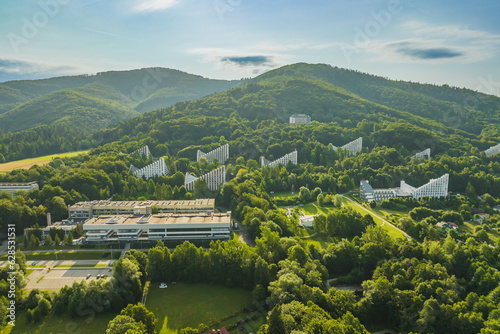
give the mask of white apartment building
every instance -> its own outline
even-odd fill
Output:
[[[169,171],[167,167],[163,158],[162,158],[157,161],[149,165],[139,169],[131,165],[130,168],[136,177],[140,178],[144,177],[147,179],[154,177],[169,175]]]
[[[298,161],[298,155],[297,150],[294,150],[294,151],[288,154],[287,154],[280,158],[272,162],[266,159],[264,158],[266,157],[261,157],[261,167],[269,166],[270,167],[274,167],[280,164],[284,165],[285,166],[289,163],[287,162],[292,162],[292,164],[297,165]]]
[[[130,154],[131,155],[135,153],[137,153],[143,158],[149,158],[151,155],[151,153],[148,146],[147,145],[135,151]]]
[[[362,145],[363,141],[362,137],[359,137],[359,138],[346,144],[340,148],[342,148],[352,153],[350,154],[357,155],[362,149]],[[331,145],[334,150],[338,150],[338,147],[330,143],[329,145]]]
[[[226,144],[222,146],[213,150],[208,153],[205,153],[200,150],[197,151],[197,161],[199,161],[199,159],[203,157],[207,159],[209,163],[213,162],[215,158],[222,164],[224,164],[229,158],[229,144]]]
[[[223,166],[199,177],[196,177],[186,172],[185,181],[185,186],[188,191],[194,191],[194,184],[196,180],[201,179],[205,180],[207,184],[209,190],[215,191],[219,190],[220,186],[226,183],[226,168],[227,167]]]
[[[488,156],[494,155],[500,153],[500,144],[498,144],[498,145],[490,147],[490,148],[484,151],[487,157]]]
[[[417,153],[413,156],[412,155],[411,159],[418,158],[422,158],[428,160],[430,159],[431,155],[431,150],[432,149],[428,148],[427,149],[421,152]]]
[[[303,114],[294,114],[289,117],[289,124],[292,125],[302,124],[306,124],[311,122],[311,118],[309,115]]]
[[[369,182],[365,180],[360,181],[360,195],[361,199],[367,202],[372,200],[379,201],[386,200],[390,198],[401,197],[412,197],[418,199],[422,197],[430,197],[435,198],[446,197],[448,193],[449,178],[449,174],[445,174],[437,179],[432,179],[426,184],[418,188],[416,188],[408,184],[404,181],[401,180],[400,187],[384,189],[373,189]]]

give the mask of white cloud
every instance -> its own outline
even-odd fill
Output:
[[[373,55],[370,61],[394,63],[421,63],[438,64],[454,62],[455,63],[471,63],[478,62],[493,58],[498,55],[500,48],[500,36],[486,31],[474,30],[458,26],[439,26],[417,21],[411,21],[401,25],[402,33],[408,36],[408,38],[389,41],[377,39],[369,40],[356,50],[357,53],[363,51]]]
[[[149,12],[163,10],[167,9],[172,7],[178,3],[178,0],[140,0],[133,6],[132,10],[135,12]]]

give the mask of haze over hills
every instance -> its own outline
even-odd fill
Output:
[[[13,132],[25,130],[41,125],[52,125],[60,123],[83,130],[88,133],[122,120],[137,116],[141,113],[170,106],[177,102],[190,100],[229,89],[237,85],[240,81],[213,80],[175,70],[160,68],[149,68],[137,70],[105,72],[90,76],[86,75],[54,78],[41,80],[27,81],[13,81],[0,83],[0,132]]]
[[[449,140],[454,140],[483,150],[500,141],[500,98],[462,89],[396,81],[321,64],[315,65],[300,63],[271,71],[245,82],[211,80],[173,70],[146,69],[126,72],[108,72],[92,77],[72,77],[40,80],[41,85],[31,82],[10,82],[0,87],[11,102],[17,100],[20,105],[0,116],[0,122],[6,127],[25,131],[0,137],[0,153],[9,160],[73,150],[83,145],[86,149],[122,139],[124,135],[151,134],[160,145],[168,137],[179,142],[178,148],[200,144],[195,141],[198,136],[185,130],[190,117],[202,133],[205,125],[202,117],[236,119],[255,129],[261,121],[273,121],[287,125],[290,114],[303,113],[310,115],[314,121],[326,123],[334,122],[342,127],[369,134],[383,134],[373,145],[401,145],[405,142],[408,150],[421,149],[415,143],[418,137],[423,142],[434,136],[439,144],[438,150],[444,151],[450,148]],[[188,102],[182,102],[203,92],[209,94],[218,89],[225,91]],[[16,150],[9,150],[9,143],[21,141]],[[86,133],[110,125],[89,138]],[[159,107],[163,108],[138,116],[145,109]],[[139,117],[116,125],[111,124],[135,116]],[[145,89],[155,83],[156,78],[158,83],[156,89]],[[135,95],[145,91],[141,99],[133,99]],[[19,122],[23,115],[30,115],[27,121]],[[156,73],[164,73],[165,79],[155,77]],[[224,134],[229,137],[233,134],[225,130]],[[360,125],[368,128],[359,131]],[[77,130],[70,129],[77,123]],[[408,141],[409,131],[413,133]],[[22,98],[29,101],[21,103]]]

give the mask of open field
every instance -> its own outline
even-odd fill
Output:
[[[220,320],[226,319],[235,322],[234,318],[246,307],[252,308],[252,298],[250,292],[242,289],[230,288],[205,284],[192,284],[194,285],[180,283],[175,285],[169,284],[167,289],[160,289],[157,283],[151,283],[147,298],[146,305],[149,310],[155,313],[158,323],[160,334],[178,334],[182,328],[189,327],[196,327],[201,323],[218,328],[222,326],[232,325]]]
[[[51,314],[43,318],[41,322],[36,324],[28,323],[24,312],[21,312],[16,315],[16,326],[14,327],[9,325],[1,331],[1,334],[24,334],[28,333],[33,334],[39,334],[84,333],[88,332],[99,333],[105,333],[108,323],[117,315],[113,313],[100,314],[94,317],[74,318],[66,315],[62,316]]]
[[[40,157],[21,160],[0,164],[0,173],[4,172],[9,172],[15,169],[28,169],[35,165],[43,165],[48,163],[52,161],[53,159],[58,158],[72,157],[80,154],[84,154],[89,151],[77,151],[73,152],[59,154],[49,155]]]

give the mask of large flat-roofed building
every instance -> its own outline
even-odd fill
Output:
[[[189,240],[207,240],[218,239],[227,240],[230,238],[231,222],[231,212],[223,213],[210,213],[187,214],[183,214],[127,215],[106,215],[92,218],[83,225],[83,229],[86,233],[87,242],[129,241],[138,240]]]
[[[430,197],[435,198],[446,197],[448,193],[449,174],[445,174],[437,179],[432,179],[426,184],[418,188],[416,188],[408,184],[404,181],[401,182],[399,187],[384,189],[373,189],[369,182],[365,180],[360,181],[360,195],[361,199],[367,202],[372,200],[379,201],[386,200],[390,198],[401,197],[412,197],[417,199],[423,197]]]
[[[6,191],[12,194],[15,194],[15,192],[22,190],[28,191],[33,190],[39,190],[39,187],[37,182],[31,182],[29,183],[0,183],[0,191]]]
[[[292,125],[302,124],[306,124],[311,122],[311,118],[309,115],[303,114],[294,114],[289,117],[289,124]]]
[[[69,218],[90,218],[97,215],[117,215],[140,214],[152,214],[153,205],[157,207],[160,213],[187,213],[214,212],[215,208],[215,199],[199,199],[195,200],[179,200],[157,201],[153,200],[141,201],[114,201],[104,200],[84,202],[79,202],[68,207],[69,214]]]

